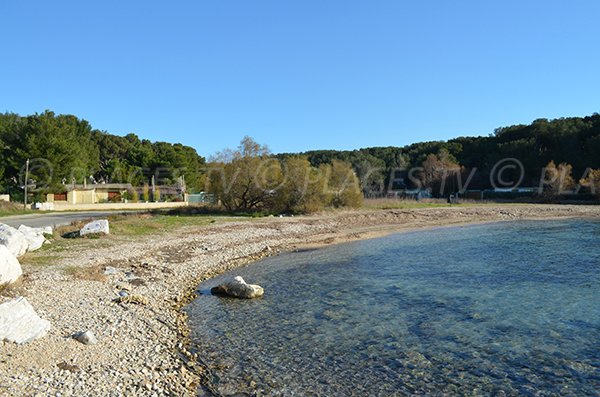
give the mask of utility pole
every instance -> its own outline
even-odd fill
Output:
[[[152,195],[150,199],[152,200],[150,201],[155,201],[155,177],[156,176],[152,175],[151,182],[151,187]]]
[[[29,176],[28,178],[29,170],[29,159],[27,159],[26,162],[25,182],[24,185],[24,209],[27,209],[27,204],[28,186],[28,182]]]

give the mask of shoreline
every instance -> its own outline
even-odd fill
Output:
[[[171,235],[149,235],[133,241],[117,241],[116,246],[103,246],[101,238],[97,247],[85,252],[70,252],[58,263],[48,266],[24,265],[23,292],[40,316],[51,321],[52,327],[48,336],[26,345],[3,344],[0,354],[0,395],[43,395],[60,393],[64,396],[91,393],[108,396],[129,395],[195,395],[206,374],[201,358],[190,352],[189,330],[185,308],[196,296],[198,285],[210,278],[280,252],[313,249],[339,243],[376,238],[395,233],[514,220],[542,220],[576,218],[600,218],[600,206],[536,205],[487,205],[468,207],[449,207],[418,209],[340,211],[309,216],[221,222],[206,226],[184,227],[173,231]],[[66,266],[79,266],[83,268],[114,267],[118,271],[100,280],[80,279],[64,272]],[[112,303],[117,287],[126,286],[133,293],[149,297],[149,305],[128,305]],[[98,345],[86,346],[71,339],[69,335],[81,329],[90,329],[99,337]],[[57,365],[63,362],[71,366],[66,369],[60,369]],[[135,287],[131,281],[140,280]]]

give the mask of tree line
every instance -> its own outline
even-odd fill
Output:
[[[41,200],[43,193],[60,191],[63,184],[75,182],[79,184],[85,182],[108,183],[130,183],[135,186],[141,186],[150,181],[153,175],[160,184],[175,184],[180,176],[184,175],[188,190],[202,190],[205,160],[194,148],[177,143],[155,142],[140,138],[134,134],[119,136],[95,129],[87,121],[71,115],[57,115],[49,110],[42,113],[26,116],[10,113],[0,114],[0,191],[10,191],[11,195],[20,197],[24,179],[24,169],[27,159],[30,159],[29,183],[36,184],[34,190]]]
[[[430,189],[434,196],[445,197],[463,189],[488,189],[492,187],[538,186],[551,195],[565,190],[583,187],[593,193],[600,193],[600,115],[536,120],[530,124],[501,127],[488,136],[462,137],[448,140],[416,143],[402,147],[372,147],[349,151],[323,150],[294,153],[272,154],[266,147],[245,136],[239,147],[218,153],[208,162],[191,147],[176,143],[152,142],[132,134],[119,136],[95,129],[85,120],[69,115],[57,115],[50,111],[25,117],[10,113],[0,114],[0,190],[18,196],[23,180],[23,168],[26,160],[31,158],[30,177],[37,185],[36,194],[55,191],[65,182],[89,180],[100,183],[130,183],[135,186],[143,186],[154,175],[158,184],[174,184],[184,175],[188,192],[210,192],[230,211],[313,212],[325,206],[339,207],[360,205],[362,197],[374,194],[385,195],[392,191],[407,189]],[[506,166],[505,160],[515,161],[518,165]]]
[[[347,151],[327,150],[309,151],[301,154],[314,166],[337,160],[349,162],[359,177],[364,193],[374,192],[385,193],[391,190],[406,188],[429,188],[439,197],[456,191],[468,181],[468,189],[486,189],[505,186],[534,186],[545,185],[544,180],[550,181],[551,167],[559,165],[563,174],[567,169],[574,183],[583,182],[590,186],[600,175],[600,164],[600,115],[596,113],[590,116],[553,119],[539,119],[527,125],[516,125],[498,128],[490,136],[470,137],[461,137],[444,141],[421,142],[402,147],[373,147]],[[501,181],[493,180],[499,170],[496,166],[506,159],[515,159],[520,167],[505,168]],[[280,159],[299,154],[278,154]]]

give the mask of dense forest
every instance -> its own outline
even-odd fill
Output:
[[[468,185],[468,189],[486,189],[499,184],[494,179],[503,159],[514,159],[520,166],[504,167],[499,186],[539,186],[546,174],[566,174],[567,188],[582,180],[588,183],[600,175],[600,158],[600,115],[554,119],[538,119],[528,125],[516,125],[499,128],[489,136],[455,138],[447,141],[421,142],[402,147],[374,147],[348,151],[324,150],[273,155],[267,151],[249,156],[238,150],[236,162],[231,159],[216,158],[209,164],[190,146],[141,139],[134,134],[119,136],[95,129],[86,121],[71,115],[57,115],[50,111],[25,117],[10,113],[0,114],[0,193],[9,192],[16,198],[20,196],[25,161],[31,158],[30,175],[38,193],[54,190],[63,183],[90,181],[113,183],[128,182],[137,187],[147,183],[154,174],[157,184],[173,184],[184,174],[188,192],[210,191],[219,193],[215,183],[215,165],[222,178],[223,172],[238,177],[240,173],[225,164],[243,164],[251,172],[249,160],[244,163],[239,157],[258,157],[278,161],[276,173],[292,171],[293,164],[311,167],[304,174],[307,178],[317,171],[345,170],[346,165],[353,171],[364,194],[386,194],[389,190],[423,188],[430,188],[435,196],[446,196]],[[223,202],[232,207],[245,207],[230,197]],[[245,144],[258,145],[250,140]]]
[[[421,142],[402,147],[373,147],[350,151],[321,150],[303,153],[314,167],[335,159],[350,162],[360,179],[365,192],[387,190],[401,187],[414,188],[419,184],[426,186],[432,170],[443,170],[446,176],[459,176],[463,185],[468,181],[468,189],[486,189],[494,186],[513,186],[522,179],[519,186],[539,187],[541,178],[551,179],[543,173],[550,163],[570,165],[572,176],[575,181],[588,177],[590,170],[600,168],[600,115],[596,113],[587,117],[562,118],[553,120],[539,119],[528,125],[515,125],[496,129],[492,135],[477,137],[461,137],[445,141]],[[493,169],[496,174],[503,165],[502,159],[517,159],[523,167],[507,168],[502,175],[503,183],[494,180]],[[448,189],[456,188],[457,184],[446,183]],[[279,154],[279,158],[285,158],[293,154]],[[411,169],[417,171],[409,175]],[[394,186],[397,182],[403,186]]]
[[[12,113],[0,114],[0,192],[9,192],[16,197],[20,195],[26,160],[30,159],[30,183],[37,185],[33,190],[38,193],[49,192],[56,189],[64,182],[70,183],[74,181],[81,184],[84,180],[111,183],[132,183],[135,187],[149,182],[153,175],[158,184],[175,184],[180,176],[184,175],[188,190],[201,190],[203,170],[205,159],[199,155],[194,148],[180,144],[173,144],[162,142],[150,142],[131,133],[123,137],[94,129],[88,122],[71,115],[56,115],[50,111],[46,112],[23,117]]]

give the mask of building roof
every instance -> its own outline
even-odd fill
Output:
[[[128,190],[132,188],[132,185],[129,183],[107,183],[103,184],[86,184],[85,186],[82,184],[64,184],[66,191],[79,190],[95,190],[93,189],[100,190]]]

